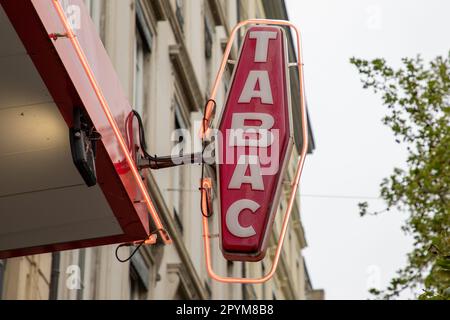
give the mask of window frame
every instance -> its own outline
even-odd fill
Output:
[[[172,179],[173,187],[173,201],[172,201],[174,216],[179,227],[179,231],[183,234],[184,226],[184,217],[182,207],[186,197],[185,194],[186,182],[187,180],[185,176],[187,173],[183,166],[178,166],[173,169],[173,175]],[[186,118],[184,114],[186,110],[182,110],[185,108],[181,98],[176,92],[174,97],[173,104],[173,116],[174,130],[180,129],[183,130],[189,130],[190,125]],[[183,144],[182,153],[186,155],[189,151],[189,146],[184,144],[186,139],[183,139]],[[180,141],[175,141],[174,144],[180,143]]]

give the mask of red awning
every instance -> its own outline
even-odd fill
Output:
[[[28,1],[0,0],[0,33],[2,41],[0,52],[0,84],[6,84],[0,91],[0,118],[8,129],[7,134],[0,142],[0,259],[9,257],[146,239],[153,228],[163,228],[145,187],[145,182],[138,172],[134,162],[135,152],[133,123],[129,121],[132,109],[121,87],[119,80],[94,26],[81,0],[53,1],[32,0]],[[101,137],[97,144],[95,164],[97,183],[94,187],[87,187],[72,161],[68,129],[74,126],[74,108],[79,108]],[[69,21],[76,23],[69,28],[74,31],[74,40],[66,33]],[[66,18],[58,13],[58,8],[64,11]],[[171,241],[163,237],[164,242]]]

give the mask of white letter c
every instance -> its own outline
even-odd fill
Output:
[[[240,224],[238,219],[240,214],[243,210],[248,209],[252,211],[253,213],[260,208],[260,205],[254,201],[247,199],[242,199],[244,200],[239,200],[232,204],[229,208],[226,215],[226,223],[227,227],[231,234],[237,237],[244,238],[248,238],[257,234],[252,226],[244,227]]]

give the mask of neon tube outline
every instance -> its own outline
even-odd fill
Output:
[[[218,275],[214,272],[211,260],[210,236],[209,229],[208,218],[203,215],[203,231],[205,258],[208,275],[213,279],[219,282],[228,283],[257,284],[263,283],[271,279],[275,273],[278,265],[289,221],[299,184],[308,148],[308,130],[304,84],[303,64],[301,43],[300,38],[300,31],[295,25],[288,21],[267,19],[250,19],[239,23],[233,28],[224,53],[223,58],[210,94],[209,101],[206,107],[203,124],[200,134],[204,136],[207,132],[211,122],[211,118],[215,105],[214,101],[225,70],[237,31],[243,27],[252,24],[257,25],[259,24],[287,26],[295,30],[297,43],[297,67],[299,72],[300,92],[301,103],[300,107],[302,126],[303,143],[302,148],[297,164],[297,168],[295,176],[291,186],[291,192],[282,225],[277,247],[271,269],[265,276],[258,278],[225,277]]]

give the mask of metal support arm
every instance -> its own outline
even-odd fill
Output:
[[[183,165],[194,164],[211,163],[210,159],[204,158],[203,153],[199,152],[200,153],[194,153],[175,157],[171,156],[163,156],[161,157],[153,156],[142,158],[138,161],[138,166],[139,170],[146,169],[161,169],[174,167]]]

